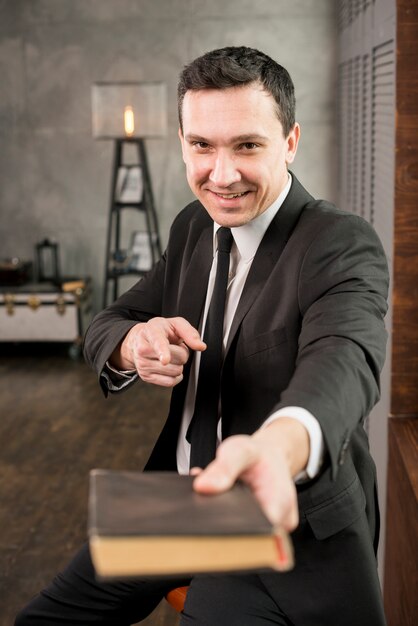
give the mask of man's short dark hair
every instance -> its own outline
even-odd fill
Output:
[[[199,57],[186,66],[180,75],[178,87],[178,110],[180,126],[182,130],[182,109],[184,97],[187,91],[191,90],[212,89],[223,89],[255,83],[259,83],[265,91],[272,95],[277,105],[277,115],[283,127],[284,136],[287,137],[295,122],[295,99],[293,82],[287,70],[265,54],[255,49],[247,47],[227,47],[211,51]]]

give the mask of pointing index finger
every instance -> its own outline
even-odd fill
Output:
[[[199,333],[186,319],[181,317],[179,317],[170,319],[170,323],[174,332],[180,340],[193,350],[202,351],[206,349],[206,344],[202,341]]]

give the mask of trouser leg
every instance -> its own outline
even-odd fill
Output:
[[[185,606],[180,622],[180,626],[266,626],[292,626],[292,624],[284,614],[271,596],[257,574],[244,575],[232,574],[233,575],[203,576],[198,576],[193,579],[187,595]]]
[[[303,521],[293,536],[295,552],[295,568],[289,572],[280,574],[262,574],[261,579],[281,608],[295,626],[386,626],[383,608],[382,596],[378,577],[376,560],[365,514],[362,514],[357,520],[336,534],[323,539],[318,539],[314,536],[307,523]]]
[[[109,583],[96,580],[87,543],[76,555],[63,572],[57,575],[49,586],[31,601],[17,616],[15,626],[65,626],[87,626],[91,624],[106,626],[128,626],[143,619],[152,612],[167,592],[174,587],[187,585],[190,579],[148,579]]]

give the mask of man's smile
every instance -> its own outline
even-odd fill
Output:
[[[219,197],[226,199],[231,199],[241,197],[249,193],[248,191],[231,193],[223,193],[212,191],[212,193],[213,193]]]

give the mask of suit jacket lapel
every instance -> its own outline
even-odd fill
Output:
[[[243,319],[261,291],[265,283],[279,259],[282,252],[296,225],[304,206],[313,198],[302,186],[292,173],[293,182],[288,195],[266,232],[256,253],[245,284],[233,321],[228,339],[226,350],[228,350]]]
[[[208,279],[213,257],[213,223],[202,206],[201,212],[191,221],[184,252],[178,287],[177,314],[188,320],[197,329],[206,297]],[[190,372],[192,358],[190,358],[184,368],[184,379],[173,388],[168,419],[147,464],[145,469],[162,469],[175,470],[177,466],[176,455],[176,445],[179,429]]]
[[[181,273],[179,289],[178,310],[178,314],[186,319],[197,329],[206,297],[207,285],[213,258],[213,221],[205,217],[204,221],[205,225],[202,231],[202,220],[198,218],[194,220],[191,226],[191,233],[189,239],[191,250],[189,254],[185,254],[184,268]]]

